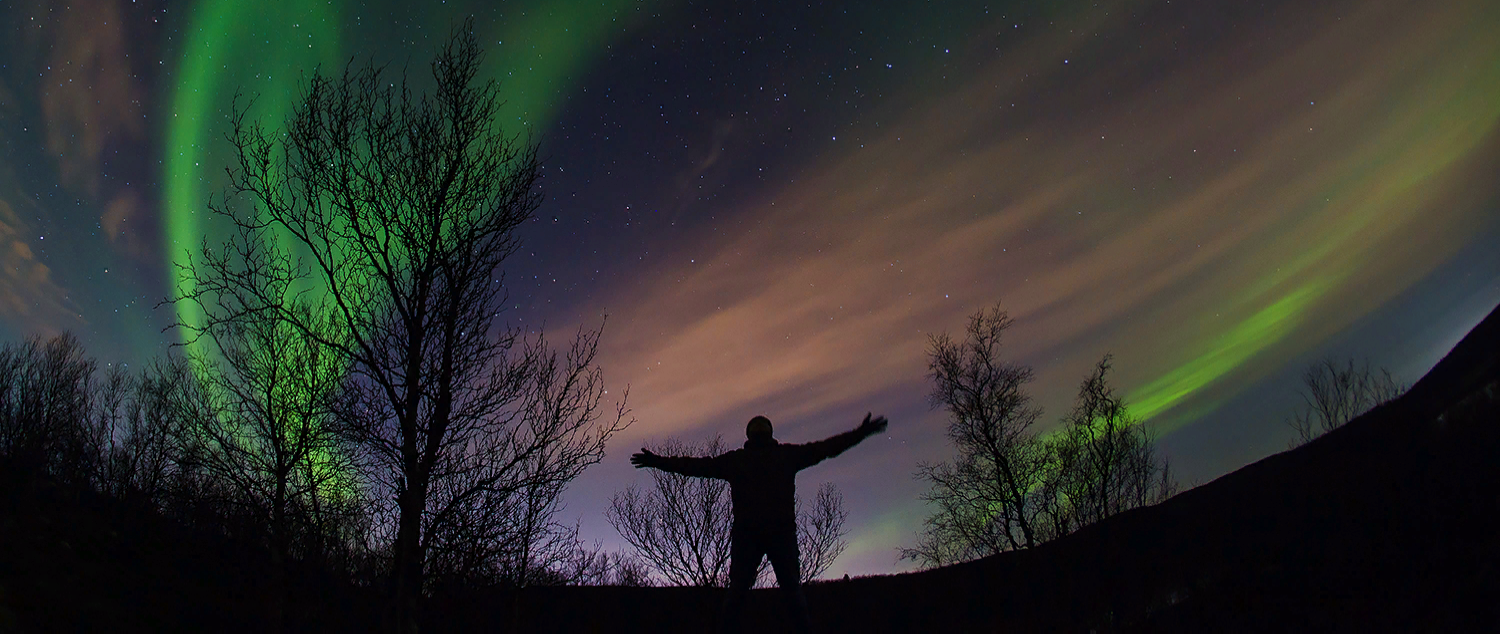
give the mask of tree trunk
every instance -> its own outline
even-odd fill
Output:
[[[269,610],[269,625],[274,632],[287,632],[286,608],[287,604],[289,576],[287,572],[289,543],[287,536],[286,503],[286,476],[284,471],[278,470],[275,497],[272,502],[272,510],[270,544],[272,563],[272,586]]]
[[[423,554],[421,546],[421,520],[425,505],[425,484],[411,483],[398,500],[399,513],[398,530],[394,545],[392,578],[393,590],[394,630],[399,634],[417,634],[419,630],[419,604],[422,586],[423,570]]]

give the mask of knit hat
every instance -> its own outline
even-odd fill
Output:
[[[756,416],[750,420],[747,425],[746,432],[748,438],[754,438],[758,436],[772,437],[772,426],[770,420],[763,416]]]

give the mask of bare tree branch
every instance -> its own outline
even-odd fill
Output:
[[[1406,391],[1407,387],[1397,382],[1388,370],[1381,368],[1378,374],[1370,368],[1368,362],[1358,367],[1351,357],[1342,366],[1330,358],[1325,357],[1309,367],[1303,374],[1303,387],[1297,392],[1304,403],[1286,423],[1298,433],[1294,445],[1303,444],[1346,423],[1373,408],[1396,398]]]

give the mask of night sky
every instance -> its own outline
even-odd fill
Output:
[[[0,336],[7,340],[72,330],[101,362],[142,363],[175,342],[172,262],[224,229],[204,209],[224,183],[226,118],[236,91],[256,99],[253,114],[276,124],[315,65],[337,70],[353,56],[425,77],[430,52],[471,12],[506,101],[503,124],[542,146],[545,202],[510,267],[509,324],[546,330],[557,341],[609,314],[602,361],[613,399],[628,384],[636,424],[611,443],[608,457],[573,484],[562,517],[611,549],[620,541],[602,517],[611,493],[648,479],[625,459],[644,442],[673,436],[697,442],[717,434],[737,444],[751,415],[769,415],[782,441],[808,442],[854,426],[868,410],[891,417],[889,432],[801,475],[804,492],[833,481],[845,494],[852,545],[828,575],[904,571],[894,549],[911,544],[925,514],[916,464],[949,456],[942,415],[927,408],[924,349],[930,332],[961,332],[968,314],[999,301],[1017,321],[1005,346],[1010,359],[1033,366],[1045,427],[1055,426],[1093,362],[1113,352],[1116,386],[1155,429],[1184,486],[1201,483],[1287,447],[1298,374],[1320,355],[1363,357],[1413,382],[1500,300],[1500,9],[1493,0],[1393,1],[850,2],[826,4],[680,1],[386,2],[256,0],[0,2]]]

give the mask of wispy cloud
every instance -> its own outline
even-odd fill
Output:
[[[32,246],[39,238],[23,221],[7,201],[0,199],[0,319],[19,333],[48,336],[83,325],[79,312],[65,289],[53,281],[51,269],[39,259]]]
[[[38,99],[46,119],[45,140],[47,151],[57,160],[62,183],[98,197],[104,184],[102,163],[108,150],[143,143],[146,132],[144,115],[145,87],[135,76],[137,59],[131,57],[126,35],[124,15],[118,0],[82,0],[54,10],[58,25],[46,30],[46,47],[51,50],[43,70]]]

